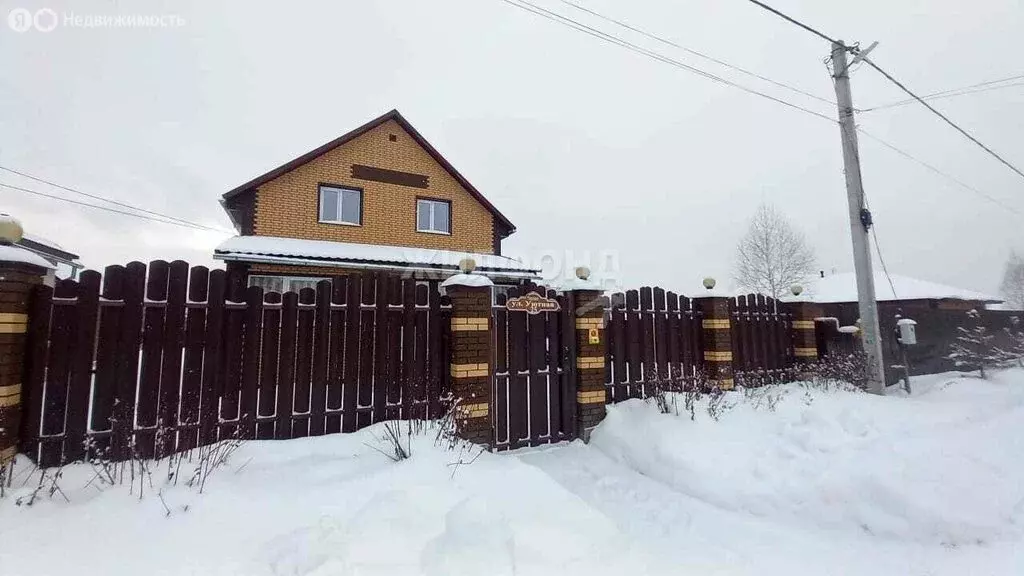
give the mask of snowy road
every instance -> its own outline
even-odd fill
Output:
[[[1024,574],[1024,393],[1024,371],[1011,371],[988,382],[940,375],[915,382],[916,396],[880,398],[849,392],[811,390],[795,385],[728,395],[729,409],[716,421],[699,405],[694,420],[687,415],[664,415],[638,400],[613,407],[588,446],[578,443],[484,456],[452,473],[457,454],[434,448],[431,436],[414,438],[412,459],[395,464],[373,449],[380,430],[284,442],[251,442],[232,457],[232,465],[212,477],[203,495],[181,486],[164,489],[170,517],[152,490],[141,501],[125,487],[86,486],[94,474],[89,465],[67,467],[60,485],[70,500],[44,498],[31,507],[15,505],[38,479],[26,479],[26,465],[12,494],[0,502],[0,575],[76,574],[397,575],[702,574],[928,576]]]

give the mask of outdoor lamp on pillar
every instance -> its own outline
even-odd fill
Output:
[[[704,287],[708,290],[713,290],[716,285],[716,280],[711,277],[705,277],[702,282]]]
[[[590,276],[591,272],[589,268],[585,266],[578,266],[575,270],[576,277],[581,280],[588,280]]]
[[[799,295],[803,292],[803,288],[801,285],[797,284],[793,284],[790,288],[791,292],[794,296],[801,296]]]
[[[476,266],[475,259],[468,257],[459,260],[458,266],[461,272],[465,274],[469,274],[472,273]]]
[[[0,213],[0,244],[14,244],[21,240],[23,236],[23,228],[20,222],[12,216],[4,213]]]

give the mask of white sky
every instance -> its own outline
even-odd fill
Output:
[[[835,125],[607,44],[495,0],[280,2],[129,2],[0,0],[0,16],[19,6],[77,15],[174,14],[184,19],[184,26],[159,29],[70,28],[16,33],[0,22],[0,164],[81,189],[218,227],[231,228],[217,201],[221,193],[395,107],[519,227],[505,245],[506,253],[531,254],[617,250],[624,285],[654,284],[693,294],[707,274],[727,283],[735,243],[758,202],[769,199],[809,236],[822,269],[851,270],[852,262],[838,129]],[[773,5],[849,42],[881,41],[872,58],[921,94],[1024,73],[1017,56],[1024,27],[1024,8],[1018,0],[859,2],[773,0]],[[1024,249],[1023,217],[986,201],[862,137],[863,174],[889,271],[982,291],[996,292],[1009,248]],[[832,87],[823,62],[830,48],[824,42],[742,0],[637,1],[579,0],[586,5],[699,51],[831,99]],[[89,267],[161,257],[209,264],[212,248],[224,237],[95,211],[0,188],[0,210],[19,216],[27,229],[79,252]],[[1024,181],[917,105],[860,115],[863,128],[1024,212]],[[1024,86],[935,101],[936,106],[1017,165],[1024,165]],[[835,108],[782,90],[594,20],[556,0],[534,1],[722,76],[835,117]],[[853,74],[854,101],[861,109],[904,98],[901,91],[864,66]],[[0,181],[73,198],[69,193],[0,172]]]

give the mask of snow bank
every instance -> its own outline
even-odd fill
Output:
[[[682,574],[914,576],[1017,575],[1024,573],[1024,462],[1024,370],[996,374],[992,381],[944,376],[914,378],[914,396],[881,398],[857,393],[813,390],[796,385],[726,395],[733,407],[715,422],[700,405],[694,422],[687,415],[665,415],[637,400],[614,406],[587,446],[580,442],[498,454],[485,453],[468,465],[475,454],[436,449],[429,434],[412,439],[412,459],[395,463],[382,454],[380,424],[350,435],[245,443],[209,481],[203,494],[180,486],[162,490],[168,513],[157,494],[166,470],[154,469],[154,485],[141,500],[126,487],[99,488],[91,465],[66,466],[60,484],[69,499],[43,497],[31,507],[15,505],[39,480],[25,460],[20,459],[12,493],[0,501],[0,575],[9,576],[88,574],[119,576],[187,574],[263,576],[276,575],[671,575]]]
[[[653,407],[637,400],[610,407],[607,421],[593,433],[592,445],[617,461],[693,497],[723,509],[806,528],[853,531],[886,538],[952,546],[1021,538],[1022,504],[1024,500],[1024,465],[1018,456],[1024,445],[1024,386],[1009,386],[1006,374],[994,381],[938,379],[914,383],[921,393],[909,398],[879,397],[851,391],[825,392],[798,384],[758,390],[753,398],[744,398],[742,391],[727,394],[734,406],[716,422],[697,409],[697,418],[656,415]],[[780,395],[775,411],[768,409],[766,399],[758,396]],[[1019,371],[1013,376],[1024,384]]]

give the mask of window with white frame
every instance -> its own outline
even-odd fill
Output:
[[[358,189],[333,186],[321,185],[319,189],[320,200],[319,221],[325,223],[356,225],[362,225],[362,191]]]
[[[249,275],[248,282],[248,286],[258,286],[263,288],[264,292],[276,292],[280,293],[291,292],[298,292],[307,287],[315,289],[318,282],[328,278],[314,277],[296,277],[265,275]]]
[[[450,202],[441,200],[417,199],[417,231],[424,232],[447,234],[451,234],[451,209]]]

